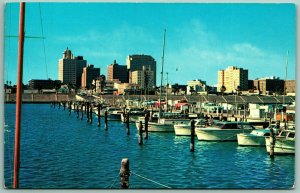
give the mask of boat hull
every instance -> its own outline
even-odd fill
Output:
[[[237,133],[237,137],[238,145],[243,146],[265,146],[265,137],[263,136],[252,135],[250,134],[239,133],[238,135]]]
[[[191,134],[191,126],[185,125],[174,125],[174,127],[175,135],[180,136],[190,136]]]
[[[276,139],[274,150],[274,154],[295,154],[295,140],[293,140],[282,138],[278,138],[280,139]],[[266,145],[266,149],[269,154],[270,150],[270,137],[266,137],[265,140]]]
[[[203,128],[201,129],[196,129],[196,133],[198,140],[203,141],[237,141],[237,134],[240,133],[244,132],[245,133],[249,133],[253,130],[243,130],[245,131],[238,129],[217,129],[209,129]]]

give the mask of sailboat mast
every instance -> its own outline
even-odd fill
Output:
[[[286,85],[287,73],[288,59],[289,51],[287,51],[286,61],[285,74],[284,86],[283,95],[283,104],[285,104],[285,99],[286,89]]]
[[[17,82],[16,99],[16,114],[15,131],[15,135],[14,156],[14,173],[13,188],[16,188],[15,189],[19,187],[19,175],[20,155],[20,137],[21,117],[22,93],[22,88],[23,68],[23,62],[24,42],[24,36],[25,16],[25,2],[20,2],[20,11],[19,32],[18,53],[18,72],[17,76],[18,78]]]
[[[161,116],[161,110],[162,112],[161,104],[162,90],[163,74],[164,59],[165,43],[166,29],[164,31],[163,44],[162,57],[162,61],[161,74],[161,78],[160,91],[160,95],[159,110],[159,119]]]

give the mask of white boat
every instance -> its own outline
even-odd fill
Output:
[[[126,108],[125,113],[126,111],[126,116],[128,111],[130,113],[129,118],[129,122],[136,122],[140,116],[144,116],[145,114],[145,112],[143,108]],[[124,115],[122,112],[121,117],[122,122],[126,122],[126,120]]]
[[[276,138],[275,143],[274,150],[274,154],[295,154],[295,130],[281,130]],[[270,150],[270,137],[266,137],[265,140],[266,145],[266,149],[269,154]]]
[[[100,112],[100,116],[105,116],[105,111],[107,111],[108,120],[113,121],[117,121],[121,120],[121,116],[122,112],[123,112],[121,108],[113,107],[107,107],[103,109]],[[94,111],[97,116],[98,114],[98,110],[95,109]]]
[[[191,134],[191,121],[187,124],[180,124],[174,125],[175,135],[180,136],[190,136]],[[200,127],[204,127],[205,125],[205,119],[196,119],[195,122],[195,128]]]
[[[237,137],[238,145],[243,146],[265,146],[265,137],[270,136],[270,130],[268,129],[256,129],[258,130],[254,130],[250,133],[241,133],[237,134]]]
[[[237,134],[237,137],[238,145],[243,146],[265,146],[265,137],[271,136],[270,135],[270,129],[272,128],[276,135],[279,131],[279,129],[276,129],[276,125],[274,124],[275,125],[270,125],[268,128],[264,129],[258,129],[254,130],[250,133],[241,133]]]
[[[209,141],[237,141],[237,134],[240,133],[249,133],[256,128],[249,124],[251,123],[243,122],[223,122],[220,121],[216,122],[210,126],[206,127],[200,127],[195,129],[195,130],[198,140]]]
[[[187,123],[191,120],[187,119],[169,119],[161,118],[163,119],[159,119],[158,122],[148,122],[148,132],[174,132],[174,125],[179,124]],[[139,131],[139,122],[141,121],[136,121],[136,126]],[[143,126],[143,130],[144,132],[145,128],[144,122],[142,122]]]

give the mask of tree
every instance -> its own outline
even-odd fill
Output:
[[[221,88],[220,89],[220,90],[222,94],[222,97],[224,93],[226,90],[226,88],[223,84]]]

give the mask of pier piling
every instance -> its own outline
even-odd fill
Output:
[[[192,152],[194,152],[194,146],[195,132],[195,123],[194,119],[192,120],[191,121],[191,135],[190,150]]]
[[[128,189],[129,187],[129,179],[130,173],[129,164],[129,160],[128,158],[124,158],[124,160],[123,158],[121,162],[120,177],[120,188],[123,189]]]
[[[105,130],[108,130],[108,120],[107,109],[105,112]]]
[[[72,103],[73,102],[69,101],[69,109],[68,107],[69,111],[69,117],[71,115],[71,111],[72,107],[72,105],[71,107]]]
[[[148,111],[145,115],[145,139],[148,139],[148,128],[149,116]]]
[[[78,120],[79,116],[79,104],[76,105],[77,118]]]
[[[84,109],[83,111],[84,104],[82,102],[81,107],[81,120],[83,120],[83,119]]]
[[[90,114],[89,113],[89,102],[87,102],[86,107],[86,108],[87,122],[91,121],[89,119]]]
[[[143,127],[142,122],[141,120],[139,123],[139,145],[143,145],[143,140],[142,131]]]
[[[93,118],[93,106],[91,104],[90,109],[90,113],[89,111],[90,115],[90,124],[92,124],[93,120],[92,122]]]
[[[100,120],[101,122],[100,117],[100,108],[101,108],[100,104],[97,105],[98,117],[98,127],[100,127],[100,122],[101,124]]]
[[[65,111],[66,106],[66,102],[63,102],[63,107]]]
[[[131,113],[127,112],[126,117],[126,121],[127,131],[127,135],[130,135],[130,125],[129,127],[130,114]]]
[[[276,138],[273,128],[270,128],[270,145],[269,143],[270,147],[270,150],[269,155],[270,153],[270,158],[272,158],[273,160],[274,156],[274,149],[276,141]]]

